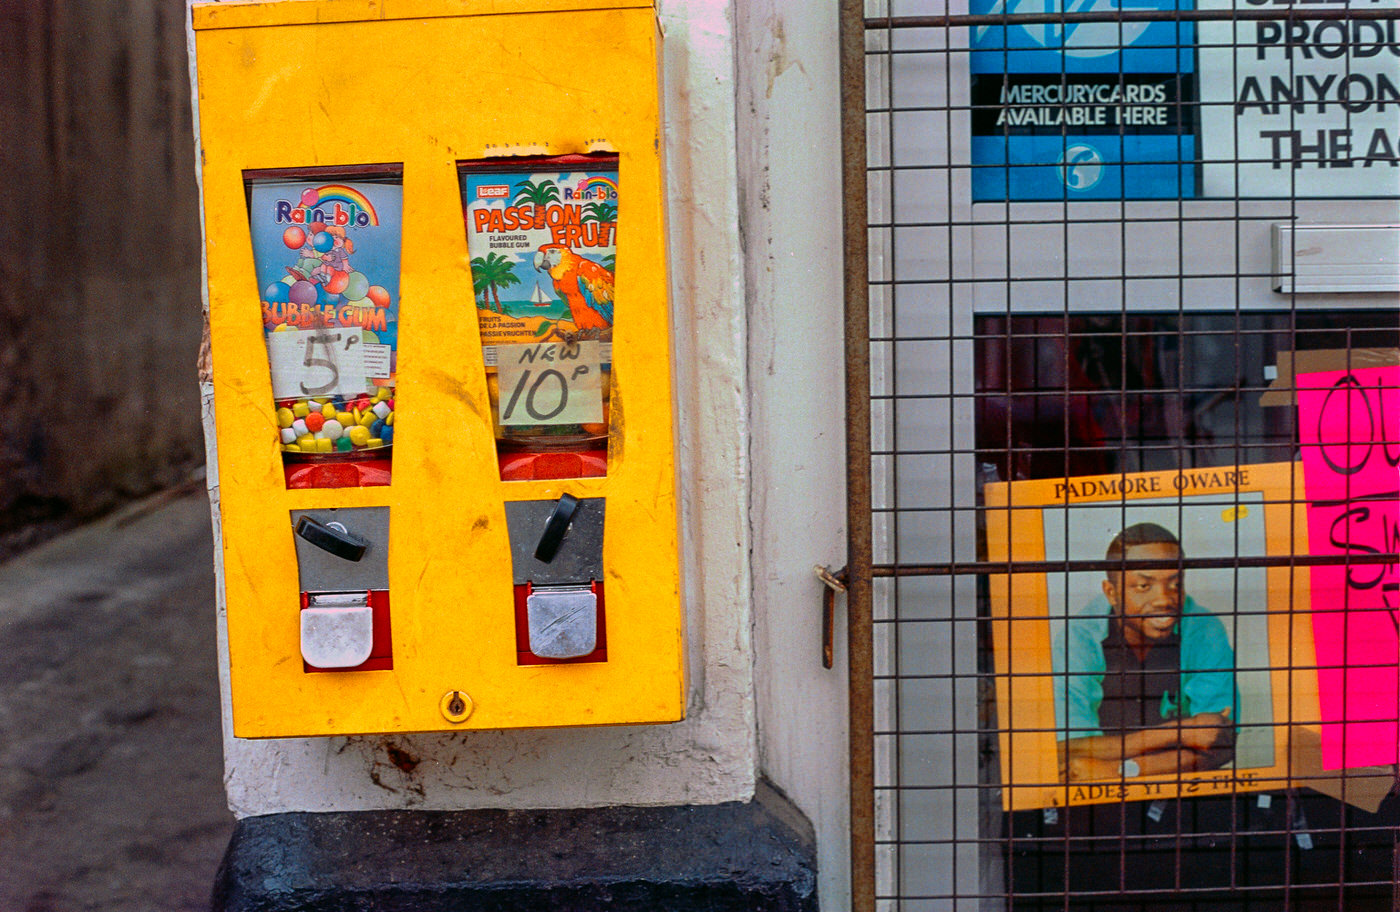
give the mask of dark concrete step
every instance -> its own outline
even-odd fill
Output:
[[[216,880],[214,912],[341,912],[358,909],[379,912],[543,912],[615,912],[813,912],[817,911],[815,850],[810,826],[798,810],[772,788],[762,786],[755,801],[703,806],[627,807],[546,810],[384,811],[279,814],[247,818],[239,822]]]

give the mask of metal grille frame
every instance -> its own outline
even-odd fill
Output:
[[[1264,8],[1055,12],[1009,15],[902,15],[855,0],[841,0],[841,25],[849,551],[846,573],[850,663],[852,882],[854,910],[1015,909],[1399,909],[1400,852],[1393,851],[1400,810],[1392,793],[1377,814],[1362,814],[1340,801],[1321,801],[1293,782],[1270,793],[1280,806],[1265,820],[1260,799],[1235,797],[1208,815],[1193,798],[1174,798],[1175,827],[1149,837],[1122,826],[1130,812],[1117,811],[1118,830],[1072,832],[1051,813],[1002,812],[994,759],[1000,730],[993,699],[999,676],[989,656],[986,581],[997,574],[1112,572],[1125,566],[1105,559],[993,560],[983,550],[986,505],[976,496],[988,454],[1004,458],[1006,481],[1015,477],[1011,460],[1061,464],[1066,477],[1105,448],[1074,439],[1067,420],[1061,439],[1017,439],[1012,407],[1068,411],[1089,393],[1064,380],[992,389],[975,371],[992,355],[1009,376],[1026,366],[1063,378],[1073,346],[1096,336],[1120,344],[1117,379],[1091,392],[1127,413],[1146,401],[1215,399],[1233,409],[1234,433],[1197,438],[1117,432],[1120,474],[1157,466],[1216,466],[1288,459],[1298,446],[1298,430],[1288,423],[1261,437],[1247,404],[1264,391],[1257,383],[1192,383],[1191,354],[1211,348],[1234,351],[1235,367],[1277,349],[1396,347],[1400,340],[1394,297],[1371,297],[1339,314],[1285,293],[1273,309],[1222,306],[1213,325],[1188,306],[1139,312],[1131,302],[1137,284],[1215,281],[1237,289],[1261,277],[1240,268],[1241,235],[1263,222],[1297,220],[1311,210],[1298,196],[1266,201],[1240,197],[1203,208],[1181,198],[1146,205],[1125,199],[1075,213],[1072,204],[987,203],[977,218],[947,199],[973,166],[947,126],[942,164],[900,165],[880,142],[893,143],[889,119],[923,113],[953,121],[971,115],[971,103],[951,90],[971,28],[990,25],[1178,22],[1369,22],[1400,30],[1400,9]],[[1016,311],[1010,291],[1001,312],[967,303],[979,287],[1017,284],[1011,233],[1038,225],[1055,241],[1063,276],[1025,280],[1054,289],[1060,303],[1027,316]],[[1328,565],[1395,567],[1395,552],[1344,558],[1295,552],[1184,558],[1191,571],[1298,571]],[[1075,275],[1069,235],[1092,222],[1120,236],[1117,274]],[[890,63],[901,55],[923,55],[950,94],[916,106],[896,101]],[[1177,373],[1148,389],[1127,381],[1128,341],[1173,350]],[[1126,238],[1149,234],[1175,242],[1178,270],[1133,275]],[[1189,229],[1211,223],[1232,237],[1234,269],[1190,263]],[[894,250],[911,230],[947,251],[941,272],[907,279]],[[953,705],[931,729],[905,715],[904,687],[935,681]],[[943,500],[910,503],[900,476],[920,457],[946,470]],[[915,351],[965,369],[938,389],[909,387],[901,373]],[[916,330],[901,320],[898,297],[912,287],[948,309],[946,322]],[[967,255],[971,237],[999,230],[1006,268],[987,279]],[[927,735],[940,751],[920,761],[946,765],[944,780],[930,785],[908,775],[915,762],[909,743]],[[1160,885],[1133,885],[1134,853],[1154,842],[1168,869]],[[955,429],[933,443],[913,441],[900,422],[912,413]],[[907,657],[938,636],[954,643],[942,666],[913,668]],[[1114,306],[1080,311],[1070,301],[1097,278]],[[1109,878],[1081,888],[1074,869],[1091,849]],[[1380,196],[1362,205],[1391,224],[1400,223],[1400,201]],[[1196,888],[1193,867],[1224,858],[1224,879]],[[985,433],[998,399],[1007,401],[1002,435]],[[944,598],[947,616],[921,615],[918,602]],[[908,543],[921,534],[939,540],[942,554]],[[1083,312],[1106,318],[1098,327],[1075,324]],[[949,876],[909,876],[923,863]],[[929,808],[934,819],[908,820],[914,807]]]

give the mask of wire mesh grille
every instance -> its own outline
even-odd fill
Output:
[[[912,912],[976,909],[1395,909],[1396,782],[1400,400],[1400,3],[1141,3],[972,0],[965,6],[873,0],[845,4],[847,108],[861,135],[848,134],[848,269],[867,279],[848,329],[854,448],[869,458],[869,502],[853,506],[853,618],[870,638],[870,669],[852,659],[855,908]]]

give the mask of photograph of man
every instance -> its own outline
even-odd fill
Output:
[[[1224,626],[1216,615],[1187,596],[1180,566],[1153,569],[1110,570],[1101,585],[1102,593],[1066,621],[1052,643],[1053,686],[1061,778],[1067,781],[1103,780],[1216,769],[1233,761],[1239,698],[1235,683],[1235,656]],[[1181,561],[1180,542],[1172,532],[1155,523],[1139,523],[1123,529],[1110,543],[1106,556],[1109,561]]]

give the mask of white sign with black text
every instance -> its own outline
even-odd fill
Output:
[[[1400,19],[1370,17],[1379,11],[1400,10],[1400,0],[1198,0],[1198,8],[1277,11],[1280,18],[1200,22],[1198,36],[1201,111],[1202,195],[1208,197],[1380,197],[1400,195]],[[1361,13],[1362,17],[1308,18],[1309,12]]]

